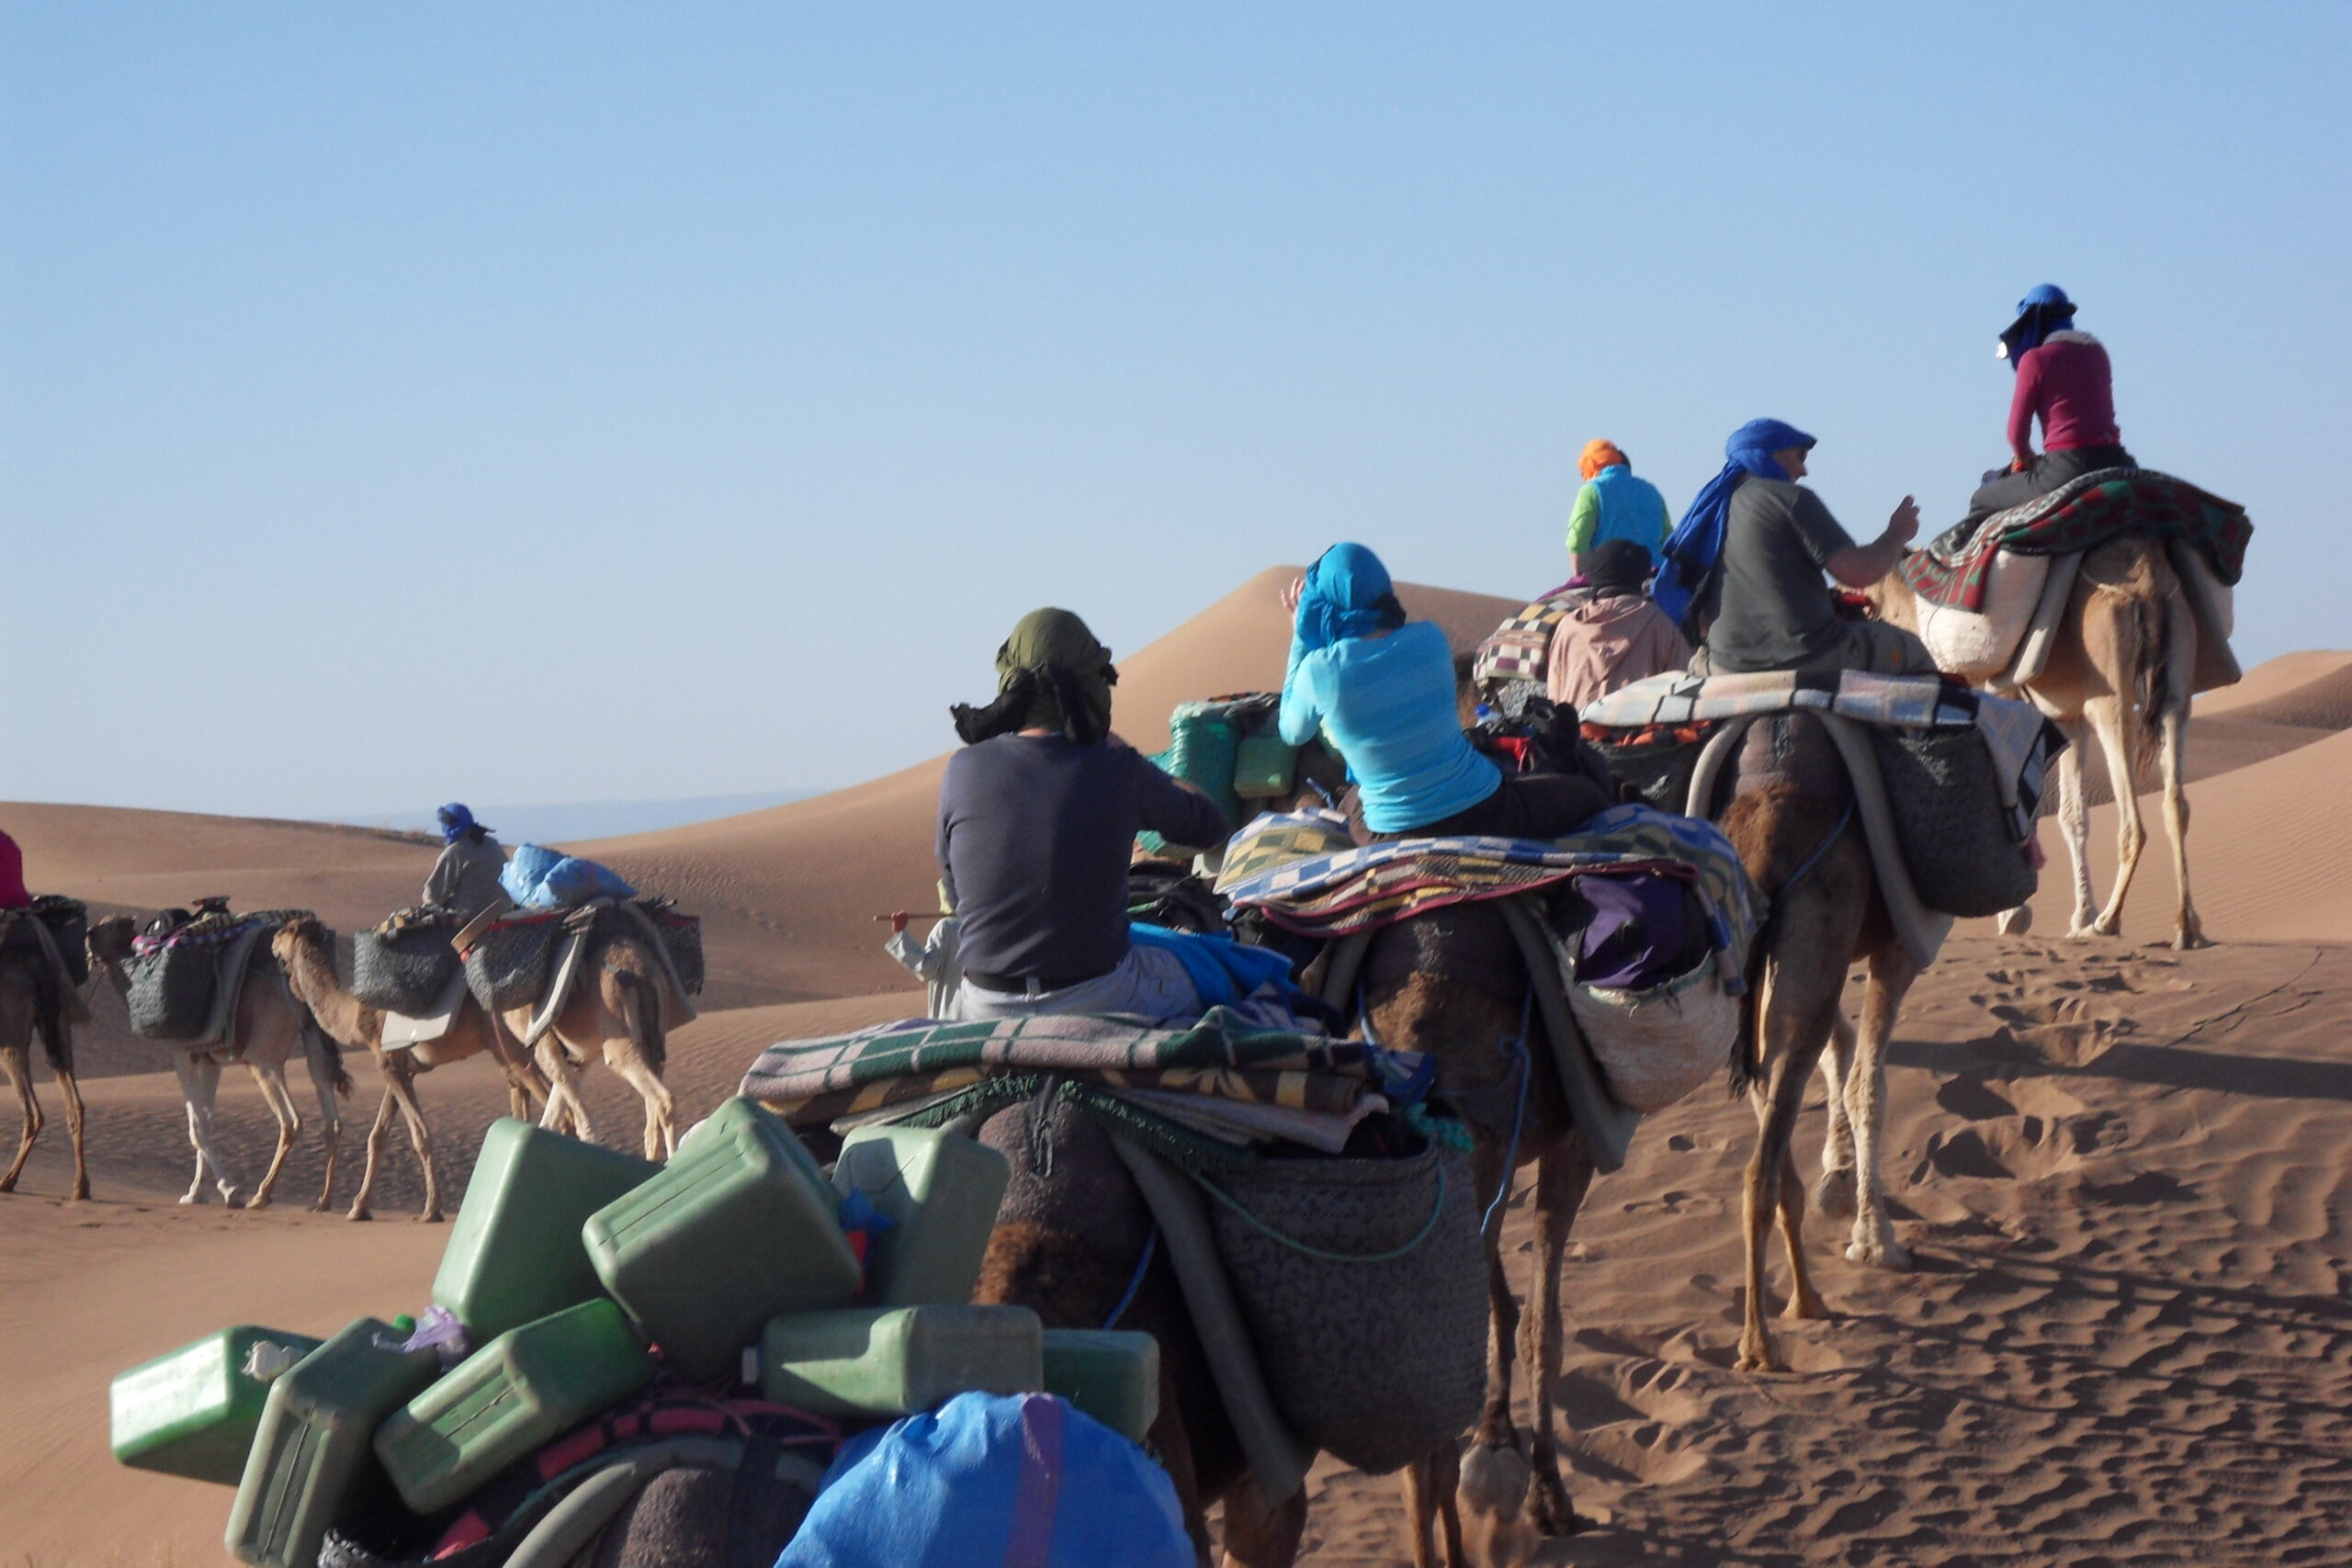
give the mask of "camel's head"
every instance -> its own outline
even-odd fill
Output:
[[[138,924],[130,915],[114,915],[99,920],[89,928],[85,939],[87,953],[94,965],[118,964],[130,955]]]
[[[1877,619],[1917,635],[1919,631],[1918,604],[1916,593],[1903,576],[1898,567],[1875,582],[1859,591],[1871,605]]]
[[[323,925],[314,915],[301,914],[286,920],[272,936],[271,952],[283,966],[300,953],[312,953],[328,942]]]

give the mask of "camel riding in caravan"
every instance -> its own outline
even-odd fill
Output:
[[[214,1111],[222,1066],[243,1064],[252,1073],[277,1125],[277,1144],[267,1169],[245,1207],[265,1207],[301,1128],[301,1117],[285,1081],[285,1066],[299,1055],[306,1062],[319,1100],[326,1159],[321,1193],[311,1210],[323,1213],[331,1203],[342,1127],[337,1098],[352,1092],[340,1051],[294,991],[271,942],[288,923],[316,920],[309,910],[276,909],[234,914],[225,897],[207,897],[188,908],[167,908],[141,924],[126,914],[111,917],[90,927],[87,953],[125,1000],[132,1032],[169,1051],[186,1104],[196,1172],[182,1204],[204,1203],[208,1169],[224,1201],[235,1207],[238,1189],[215,1140]]]
[[[2162,788],[2177,891],[2172,942],[2183,950],[2208,945],[2188,889],[2185,747],[2193,695],[2240,679],[2232,649],[2233,599],[2253,529],[2243,509],[2183,480],[2140,468],[2120,442],[2105,346],[2074,327],[2075,304],[2048,284],[2026,296],[2000,349],[2018,375],[2007,433],[2015,457],[2007,471],[1988,474],[1962,522],[1905,558],[1870,593],[1882,618],[1917,633],[1943,671],[1998,693],[2019,694],[2056,723],[2071,742],[2058,767],[2057,813],[2072,862],[2074,897],[2069,936],[2114,935],[2147,837],[2136,794],[2154,772]],[[2084,753],[2096,735],[2118,809],[2119,859],[2115,886],[2103,908],[2096,902],[2088,860]],[[2004,931],[2025,930],[2031,911],[2022,906],[2004,915]],[[2038,419],[2045,449],[2035,456],[2030,440]]]
[[[63,1097],[75,1174],[68,1197],[75,1201],[89,1198],[84,1107],[74,1072],[73,1026],[90,1017],[79,988],[89,977],[85,942],[86,908],[81,901],[59,895],[32,896],[25,886],[20,850],[11,836],[0,831],[0,1065],[16,1090],[22,1120],[18,1148],[0,1179],[0,1193],[13,1192],[45,1122],[33,1085],[29,1047],[36,1033]]]

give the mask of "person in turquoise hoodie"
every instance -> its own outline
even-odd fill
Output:
[[[1661,492],[1653,485],[1633,475],[1628,458],[1611,441],[1598,438],[1586,444],[1578,463],[1585,482],[1572,510],[1566,541],[1573,570],[1581,576],[1589,570],[1589,555],[1608,540],[1622,539],[1640,547],[1655,563],[1671,529],[1671,518]]]
[[[1442,629],[1431,622],[1408,622],[1380,558],[1360,544],[1341,543],[1326,551],[1283,595],[1296,618],[1277,722],[1283,740],[1297,746],[1321,736],[1346,761],[1357,787],[1351,819],[1363,837],[1476,835],[1546,840],[1563,837],[1612,802],[1592,778],[1574,774],[1508,773],[1471,745],[1459,721],[1453,651]]]

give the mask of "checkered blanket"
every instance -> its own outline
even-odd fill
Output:
[[[1525,892],[1580,875],[1649,872],[1687,878],[1702,898],[1726,976],[1742,976],[1762,903],[1732,846],[1712,824],[1634,805],[1620,805],[1595,815],[1573,836],[1552,841],[1464,836],[1396,839],[1356,847],[1338,813],[1317,811],[1259,818],[1230,840],[1216,889],[1235,905],[1259,908],[1278,925],[1310,935],[1330,937],[1392,923],[1433,908]]]
[[[1517,680],[1541,683],[1545,681],[1551,643],[1560,624],[1572,609],[1590,597],[1589,590],[1557,591],[1515,613],[1480,645],[1474,658],[1473,679],[1479,683]]]
[[[1159,1029],[1091,1015],[1058,1015],[967,1022],[909,1020],[831,1037],[777,1043],[761,1053],[740,1089],[798,1125],[809,1125],[947,1094],[1008,1073],[1051,1074],[1105,1088],[1185,1091],[1324,1114],[1349,1115],[1368,1094],[1416,1099],[1431,1068],[1427,1057],[1360,1042],[1260,1029],[1221,1007],[1187,1030]]]
[[[2158,538],[2183,537],[2204,551],[2223,585],[2238,583],[2253,527],[2243,508],[2176,478],[2146,469],[2108,468],[2085,475],[2054,491],[1990,517],[1973,528],[1958,525],[1904,557],[1899,570],[1922,600],[1939,605],[1980,611],[1992,559],[1999,548],[2027,554],[2062,555],[2084,552],[2123,532],[2141,532]]]
[[[1836,713],[1861,722],[1915,728],[1978,729],[1990,751],[2002,804],[2020,841],[2029,831],[2045,789],[2049,765],[2064,747],[2065,739],[2030,704],[1976,691],[1951,680],[1926,677],[1894,677],[1846,671],[1807,673],[1779,671],[1702,676],[1682,672],[1657,676],[1610,694],[1581,713],[1582,723],[1592,729],[1636,732],[1808,709]]]

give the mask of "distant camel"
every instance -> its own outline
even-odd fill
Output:
[[[2137,798],[2137,782],[2160,757],[2165,812],[2177,887],[2175,947],[2185,951],[2210,945],[2191,899],[2186,848],[2190,811],[2185,792],[2185,747],[2198,663],[2198,624],[2191,600],[2163,543],[2134,532],[2113,538],[2083,555],[2046,668],[2020,690],[2061,728],[2070,743],[2058,764],[2058,815],[2073,863],[2075,902],[2069,936],[2118,935],[2124,902],[2147,839]],[[2104,909],[2097,909],[2087,854],[2088,816],[2082,776],[2087,731],[2098,737],[2118,811],[2119,867],[2112,893]],[[1883,620],[1917,632],[1919,626],[1917,596],[1897,570],[1870,591]],[[2026,930],[2030,911],[2020,909],[2001,917],[2004,931]]]
[[[577,1088],[577,1071],[597,1056],[636,1089],[645,1104],[644,1153],[647,1159],[664,1160],[674,1152],[677,1140],[673,1096],[663,1081],[671,986],[666,964],[645,942],[631,935],[600,932],[581,958],[582,974],[562,1008],[534,1046],[534,1061],[548,1083],[548,1104],[540,1123],[593,1141],[588,1113]],[[526,1036],[537,1012],[536,1004],[505,1010],[503,1021],[518,1040]],[[675,1009],[683,1019],[689,1005],[678,995]]]
[[[29,1055],[31,1039],[37,1031],[63,1098],[76,1169],[70,1199],[85,1201],[90,1195],[85,1145],[85,1112],[74,1074],[72,1029],[65,1005],[64,982],[37,948],[0,951],[0,1068],[15,1087],[23,1119],[18,1150],[0,1181],[0,1194],[13,1191],[45,1122],[34,1089]],[[0,933],[6,931],[9,917],[0,914]],[[16,919],[32,919],[40,917],[25,911]]]
[[[266,1175],[244,1207],[265,1208],[302,1124],[287,1084],[283,1068],[299,1053],[306,1059],[320,1102],[326,1155],[325,1179],[312,1212],[325,1212],[330,1203],[338,1158],[341,1122],[335,1097],[349,1095],[352,1085],[334,1047],[317,1028],[310,1012],[288,988],[278,964],[254,957],[222,1047],[193,1049],[158,1041],[157,1049],[169,1053],[187,1104],[190,1142],[197,1155],[195,1176],[182,1204],[206,1202],[205,1172],[209,1168],[224,1202],[236,1206],[236,1185],[213,1144],[213,1113],[221,1066],[239,1063],[250,1069],[278,1127],[277,1145]],[[118,990],[127,997],[130,982],[122,964],[130,955],[136,926],[130,917],[116,915],[96,924],[87,934],[88,953]]]
[[[535,1101],[548,1098],[546,1086],[503,1028],[467,992],[447,1032],[438,1038],[389,1050],[382,1043],[386,1013],[359,1002],[339,983],[326,931],[315,918],[289,920],[273,937],[272,951],[293,988],[328,1033],[346,1047],[368,1050],[386,1087],[368,1138],[362,1179],[346,1217],[356,1222],[371,1219],[370,1201],[384,1137],[396,1107],[404,1120],[424,1177],[424,1199],[418,1221],[430,1224],[443,1219],[430,1133],[414,1089],[414,1078],[436,1067],[480,1055],[489,1055],[507,1074],[512,1114],[525,1121],[532,1116]]]

